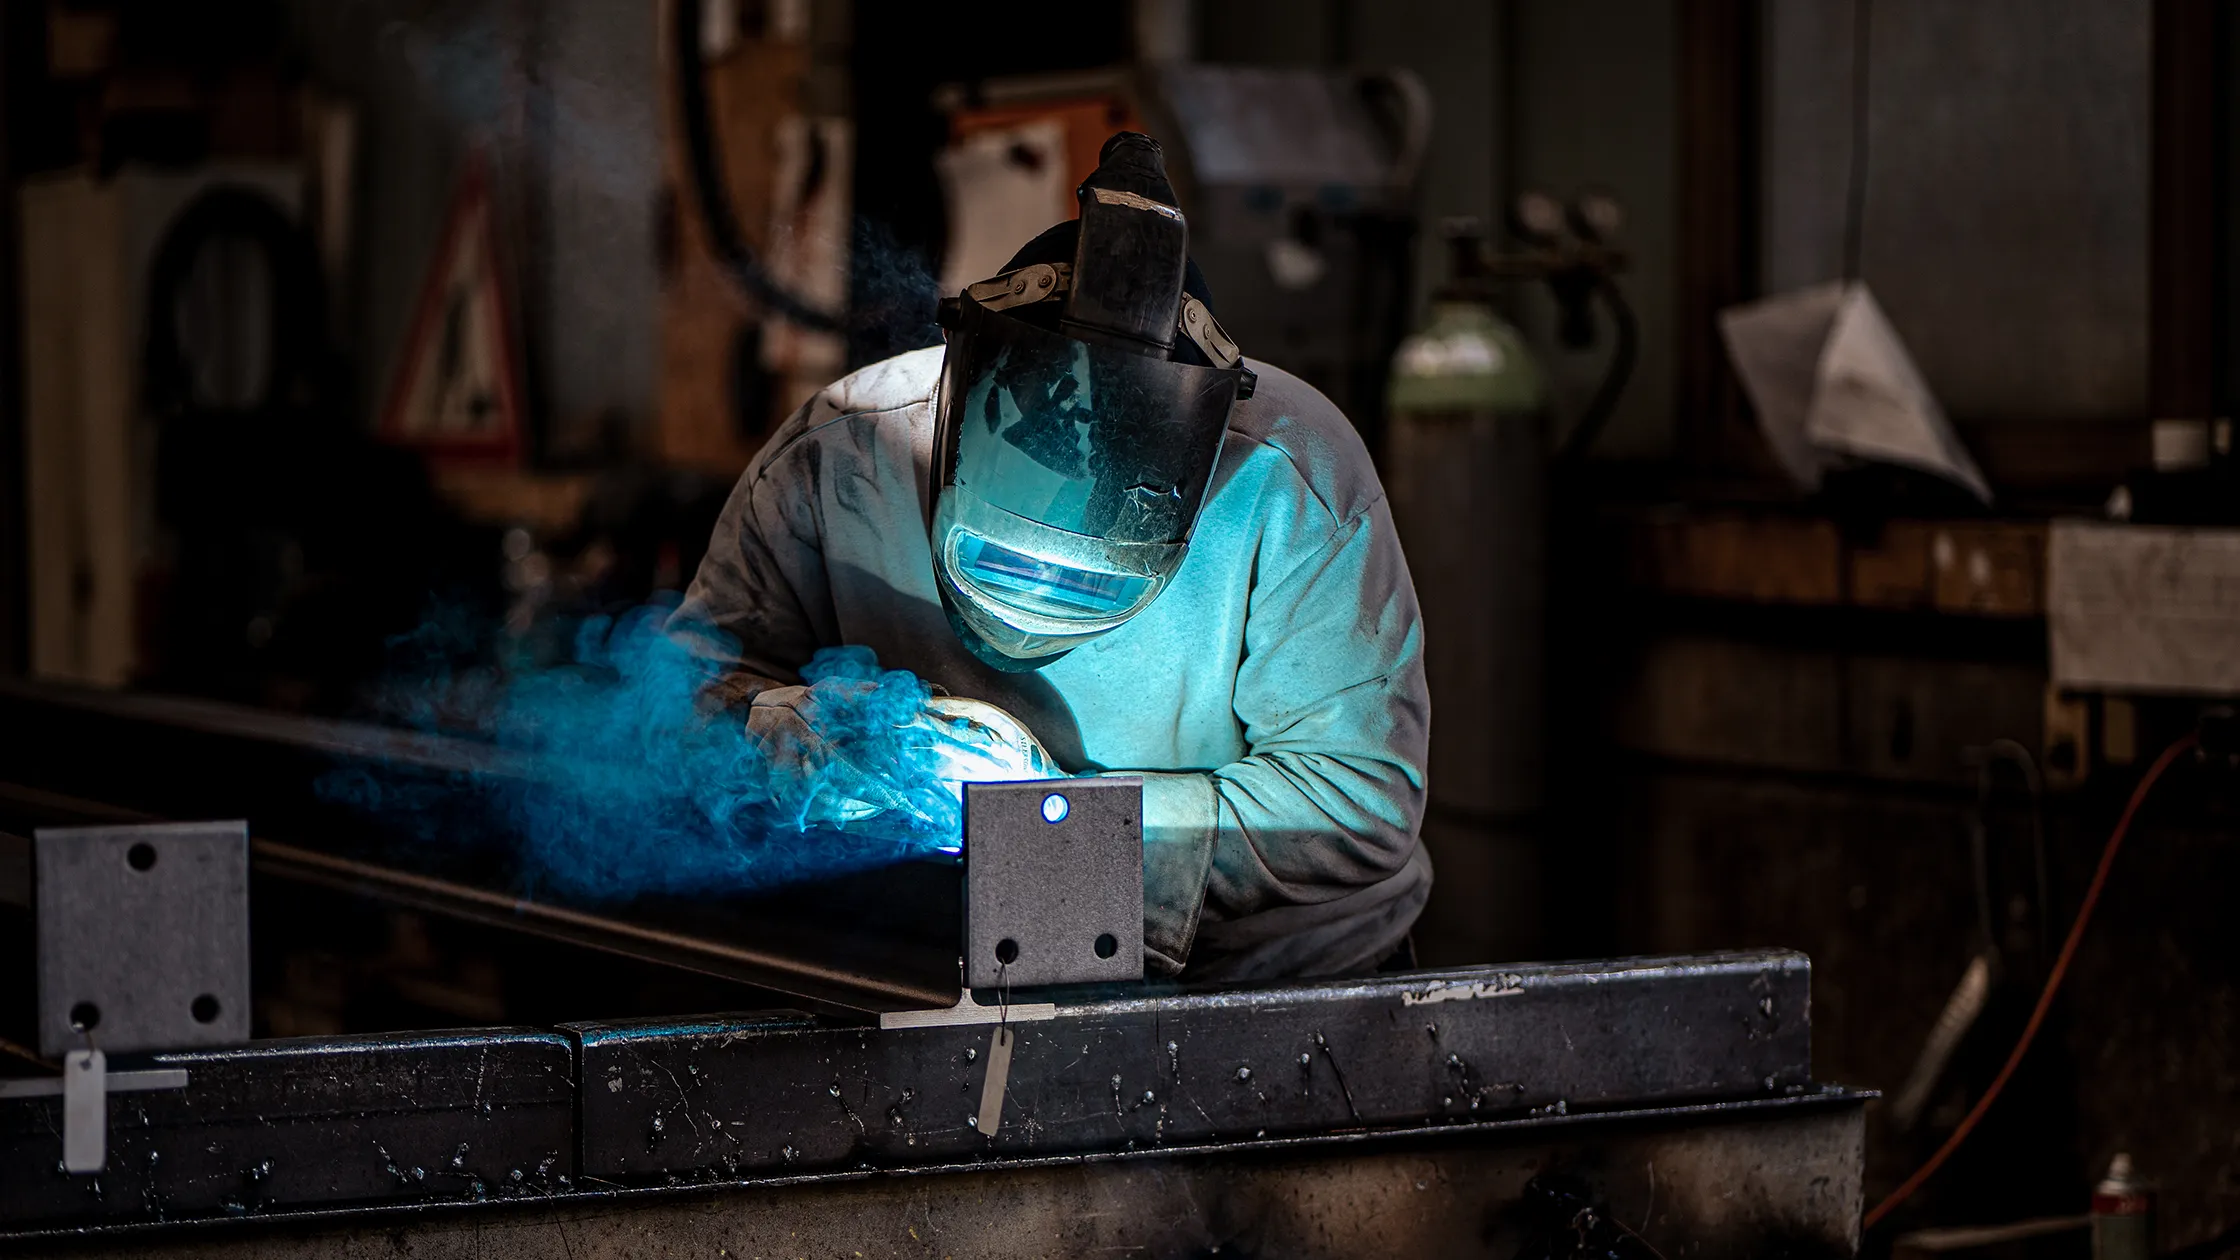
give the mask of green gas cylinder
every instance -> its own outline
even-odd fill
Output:
[[[1540,368],[1524,342],[1521,332],[1483,301],[1460,297],[1444,288],[1432,304],[1426,325],[1403,341],[1395,356],[1387,397],[1388,411],[1394,416],[1458,415],[1468,413],[1539,417],[1545,405],[1545,386]]]
[[[1449,223],[1453,275],[1434,297],[1426,324],[1396,351],[1388,391],[1385,474],[1388,496],[1421,607],[1432,716],[1427,787],[1432,807],[1422,833],[1440,872],[1418,938],[1437,962],[1494,961],[1536,944],[1540,859],[1535,827],[1543,804],[1547,449],[1545,376],[1518,329],[1493,309],[1481,231],[1472,223]]]

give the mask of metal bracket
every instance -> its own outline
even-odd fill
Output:
[[[990,1024],[1005,1022],[1035,1022],[1055,1019],[1057,1007],[1048,1002],[981,1005],[970,990],[962,990],[958,1003],[954,1007],[881,1013],[879,1020],[881,1030]]]
[[[1027,266],[968,286],[964,292],[989,311],[1000,311],[1057,297],[1070,289],[1071,265],[1046,263]]]
[[[1178,325],[1181,332],[1197,345],[1215,367],[1225,369],[1238,367],[1242,360],[1241,349],[1220,325],[1206,305],[1195,297],[1185,294],[1182,301]]]
[[[1000,311],[1062,297],[1073,284],[1070,264],[1032,264],[965,287],[964,293],[988,311]],[[1176,321],[1177,331],[1196,345],[1212,365],[1221,369],[1240,369],[1244,372],[1237,397],[1249,400],[1256,388],[1256,373],[1244,368],[1241,347],[1223,328],[1205,303],[1186,293],[1181,298]]]

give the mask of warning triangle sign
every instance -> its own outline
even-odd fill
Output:
[[[419,447],[440,458],[507,461],[518,456],[523,431],[518,380],[484,163],[477,161],[468,166],[455,191],[448,220],[430,264],[392,383],[380,431],[389,441]]]

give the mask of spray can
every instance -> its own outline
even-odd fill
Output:
[[[2106,1175],[2093,1191],[2090,1211],[2094,1260],[2149,1260],[2153,1252],[2153,1193],[2137,1176],[2129,1153],[2118,1153],[2112,1157]]]

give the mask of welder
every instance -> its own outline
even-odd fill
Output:
[[[1242,358],[1214,317],[1156,141],[1121,132],[1078,191],[1081,216],[1028,241],[1003,272],[942,303],[943,346],[897,355],[833,383],[777,429],[737,484],[673,626],[724,659],[723,695],[767,747],[812,760],[819,754],[816,705],[794,680],[817,648],[857,643],[942,690],[919,720],[951,740],[963,729],[979,742],[959,778],[1125,773],[1144,779],[1146,967],[1154,973],[1229,980],[1367,972],[1401,953],[1430,887],[1431,866],[1419,843],[1429,713],[1417,602],[1381,486],[1354,427],[1320,392],[1279,369]]]

